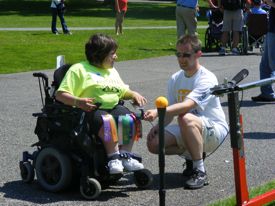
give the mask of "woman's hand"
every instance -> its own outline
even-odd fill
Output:
[[[96,100],[93,98],[75,98],[74,102],[75,101],[74,107],[75,105],[76,107],[81,109],[87,112],[89,112],[93,110],[97,109],[97,106],[96,106],[94,101]]]
[[[158,116],[157,109],[150,109],[152,110],[147,110],[144,114],[144,120],[149,121],[154,121],[157,117]]]
[[[145,105],[147,103],[147,99],[138,93],[137,92],[133,92],[132,94],[132,98],[135,106],[136,105],[137,105],[141,107]]]

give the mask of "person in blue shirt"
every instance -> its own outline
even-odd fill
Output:
[[[267,14],[267,12],[263,9],[261,7],[262,1],[260,0],[252,0],[252,8],[250,10],[251,14]]]
[[[247,22],[248,15],[253,14],[267,14],[267,12],[261,7],[262,5],[262,0],[252,0],[251,3],[251,7],[248,11],[244,13],[244,21]]]

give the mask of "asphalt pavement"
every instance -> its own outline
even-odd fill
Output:
[[[31,114],[41,110],[41,102],[37,79],[32,76],[32,72],[14,74],[0,75],[0,165],[0,205],[16,206],[35,205],[68,205],[72,206],[89,205],[103,206],[116,205],[134,206],[141,205],[145,206],[150,205],[154,206],[159,205],[159,193],[158,189],[159,175],[158,156],[148,153],[146,146],[146,135],[152,126],[147,122],[143,122],[143,138],[134,147],[133,151],[142,155],[144,165],[153,173],[154,179],[153,186],[146,190],[138,190],[133,182],[132,174],[127,174],[115,185],[103,190],[98,199],[93,201],[82,200],[78,187],[61,193],[50,193],[42,190],[36,180],[31,184],[26,184],[21,181],[19,166],[23,151],[32,151],[31,145],[37,141],[34,131],[36,120]],[[274,128],[275,116],[275,110],[274,103],[255,103],[250,100],[251,96],[259,95],[259,87],[242,92],[238,95],[242,98],[241,111],[244,117],[244,129],[245,137],[244,141],[246,160],[247,178],[249,189],[275,179],[275,132]],[[230,145],[230,135],[215,153],[208,157],[205,162],[210,185],[198,190],[187,190],[183,188],[182,169],[183,160],[177,156],[166,156],[165,177],[166,205],[173,206],[185,205],[190,206],[202,206],[218,200],[234,195],[235,191],[233,169],[232,151]],[[154,108],[154,100],[161,95],[166,95],[166,84],[170,75],[179,69],[176,58],[172,56],[120,62],[115,65],[122,77],[132,88],[146,96],[149,102],[145,109]],[[260,56],[258,52],[243,56],[235,56],[229,55],[221,57],[214,53],[205,53],[200,60],[201,64],[216,74],[220,83],[226,78],[230,79],[239,71],[244,68],[249,69],[250,75],[240,83],[254,82],[259,79],[258,67],[260,60]],[[222,105],[228,120],[228,112],[227,95],[221,98]],[[52,81],[53,70],[46,70],[45,72]]]

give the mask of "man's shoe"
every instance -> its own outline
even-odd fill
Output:
[[[240,53],[238,49],[237,48],[233,48],[231,52],[232,52],[233,55],[239,55]]]
[[[224,56],[226,53],[226,51],[224,47],[221,47],[219,51],[219,55],[222,56]]]
[[[273,97],[265,97],[261,95],[257,95],[259,96],[252,97],[251,99],[256,102],[271,102],[275,101],[275,97],[271,98]]]
[[[209,184],[208,181],[207,175],[206,173],[201,171],[197,169],[195,169],[193,170],[193,174],[190,178],[190,179],[185,182],[185,188],[192,189],[198,189],[203,187],[204,186]]]
[[[189,177],[188,178],[192,176],[193,172],[193,161],[188,159],[185,159],[186,161],[184,165],[182,166],[185,166],[185,170],[184,168],[182,175],[185,177]]]
[[[121,160],[117,159],[113,159],[108,162],[109,173],[112,174],[117,174],[122,173],[124,168],[122,164]]]
[[[128,171],[137,171],[143,169],[144,169],[144,167],[142,163],[141,163],[137,160],[130,157],[128,158],[122,158],[122,164],[124,168]]]

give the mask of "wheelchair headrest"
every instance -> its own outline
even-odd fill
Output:
[[[53,84],[55,87],[57,89],[61,83],[61,82],[63,79],[66,73],[71,66],[73,64],[65,64],[55,70],[53,77]]]

